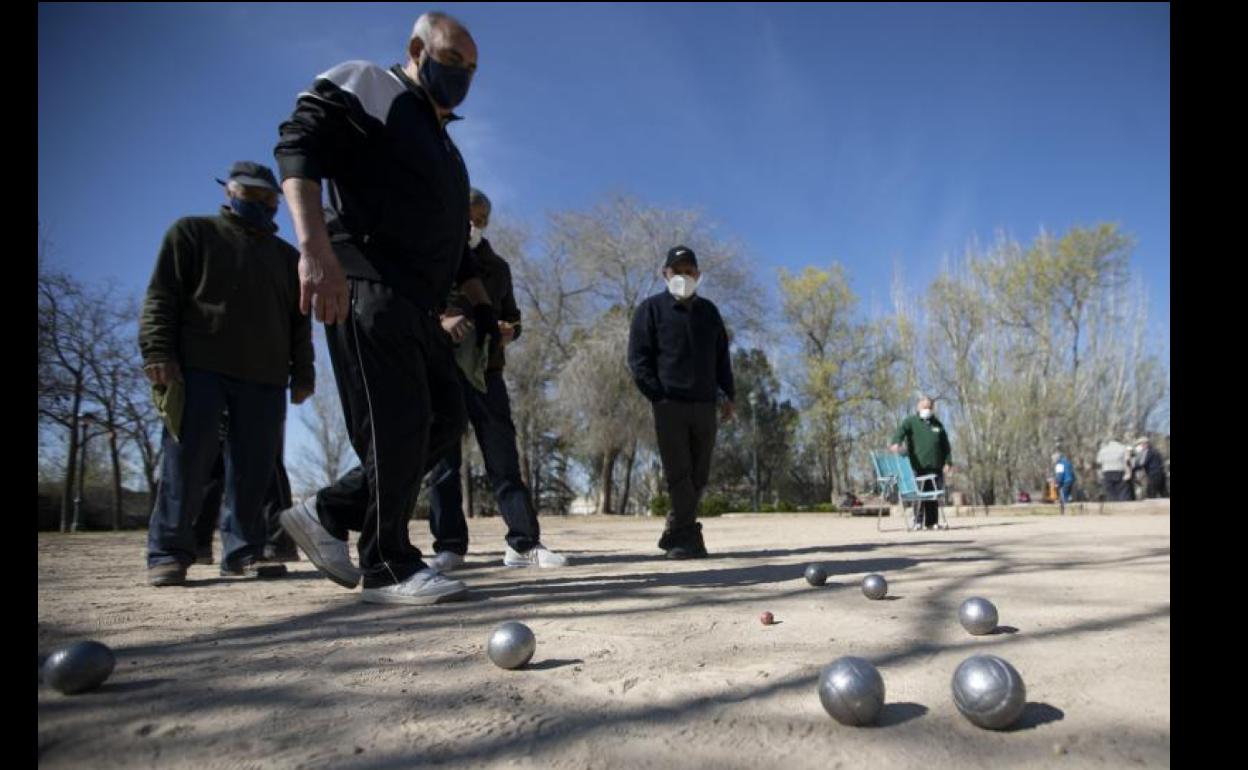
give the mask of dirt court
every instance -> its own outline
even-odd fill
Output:
[[[38,703],[39,763],[47,768],[404,768],[422,766],[513,768],[828,768],[1157,767],[1170,765],[1170,518],[1167,514],[951,518],[948,532],[877,532],[875,520],[824,515],[742,515],[705,520],[710,559],[669,563],[655,547],[662,520],[596,516],[543,519],[543,541],[577,560],[565,570],[520,570],[501,567],[503,523],[497,518],[470,520],[473,543],[465,568],[454,572],[473,589],[467,602],[426,607],[368,606],[300,561],[286,579],[262,582],[218,577],[216,566],[192,566],[188,587],[155,589],[145,585],[144,532],[39,535],[38,632],[42,655],[61,644],[91,637],[114,648],[118,668],[99,691],[68,697],[41,686]],[[967,722],[951,703],[950,678],[959,661],[979,651],[1002,655],[1022,673],[1029,703],[1020,724],[1008,732],[983,731]],[[815,690],[819,669],[840,655],[864,656],[878,666],[887,688],[880,726],[844,727],[825,714]],[[508,619],[527,623],[539,640],[533,662],[523,671],[499,670],[484,654],[488,633]],[[973,638],[957,624],[957,605],[974,594],[996,603],[1002,628],[996,635]],[[858,585],[868,572],[884,573],[891,587],[888,600],[867,601]],[[828,585],[809,587],[802,572],[812,562],[828,567]],[[412,523],[413,542],[428,548],[427,523]],[[777,625],[760,625],[763,610],[774,612]]]

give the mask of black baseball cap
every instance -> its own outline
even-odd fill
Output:
[[[272,171],[266,166],[258,163],[247,161],[237,161],[230,168],[228,176],[229,181],[235,181],[245,186],[266,188],[281,194],[281,189]],[[228,182],[221,179],[216,179],[218,183],[224,185]]]
[[[664,267],[669,268],[680,262],[690,262],[697,269],[697,258],[692,250],[684,246],[676,246],[668,251]]]

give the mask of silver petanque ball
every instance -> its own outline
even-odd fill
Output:
[[[532,630],[521,622],[504,622],[490,636],[487,648],[489,658],[497,665],[505,669],[515,669],[523,666],[531,660],[536,648],[536,640]]]
[[[815,586],[822,586],[826,583],[828,575],[827,571],[823,566],[816,564],[811,564],[805,568],[805,578],[810,585]]]
[[[990,601],[980,597],[971,597],[964,601],[960,606],[958,614],[961,625],[972,635],[986,635],[996,629],[998,621],[998,611]]]
[[[870,724],[878,718],[884,704],[885,690],[883,679],[877,669],[867,660],[852,656],[846,656],[837,659],[822,671],[819,679],[818,692],[823,708],[839,722],[846,725],[855,726]]]
[[[952,694],[956,707],[971,722],[980,727],[996,730],[1007,727],[1016,721],[1024,710],[1026,699],[1025,687],[1020,674],[1013,666],[1003,659],[992,655],[977,655],[966,659],[955,670],[952,680]]]
[[[75,694],[90,691],[100,686],[114,670],[115,660],[113,653],[106,645],[93,641],[82,641],[53,651],[46,659],[41,670],[43,679],[48,685],[65,694]]]
[[[865,596],[870,599],[877,600],[884,598],[888,590],[888,584],[884,577],[878,574],[873,573],[866,576],[862,582],[862,589]]]

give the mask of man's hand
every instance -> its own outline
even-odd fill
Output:
[[[466,335],[473,327],[472,323],[466,316],[462,315],[443,315],[440,320],[441,326],[456,344],[460,343]]]
[[[505,321],[499,321],[500,335],[500,346],[504,347],[513,341],[515,337],[514,325]]]
[[[954,470],[954,466],[950,464],[946,464],[944,467],[944,475],[948,476],[948,475],[952,474]]]
[[[902,454],[902,445],[895,443],[889,446],[890,451],[891,451],[895,454]]]
[[[488,302],[483,302],[473,306],[473,319],[475,327],[478,331],[478,347],[484,349],[488,341],[492,349],[498,345],[501,335],[497,314],[492,304]]]
[[[292,387],[290,399],[293,405],[299,405],[308,399],[314,392],[312,388],[300,387]]]
[[[176,362],[163,362],[146,365],[144,368],[144,373],[152,384],[166,386],[176,381],[182,381],[183,378],[179,366]]]
[[[314,308],[316,320],[332,325],[347,319],[349,311],[349,292],[345,274],[336,256],[327,243],[314,242],[305,246],[301,251],[298,267],[300,286],[300,310],[305,316]]]
[[[721,422],[727,422],[735,418],[735,403],[729,400],[723,402],[721,405]]]

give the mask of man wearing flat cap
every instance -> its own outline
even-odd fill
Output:
[[[221,575],[272,578],[286,573],[285,564],[265,559],[266,529],[261,507],[278,455],[285,414],[285,393],[289,387],[291,403],[299,404],[311,395],[315,384],[310,319],[299,311],[298,250],[276,236],[275,216],[281,191],[272,171],[259,163],[239,162],[232,166],[225,185],[226,203],[217,215],[180,218],[166,233],[144,301],[138,336],[145,372],[158,398],[179,391],[177,410],[166,415],[160,485],[148,529],[148,582],[156,586],[182,585],[197,553],[192,525],[203,505],[205,484],[219,449],[219,431],[223,417],[228,421],[224,451],[225,464]]]
[[[652,402],[658,446],[672,505],[658,546],[672,559],[703,558],[707,556],[701,524],[696,521],[697,507],[708,480],[717,430],[716,401],[722,401],[721,416],[725,421],[733,416],[735,394],[727,331],[716,305],[696,293],[701,274],[694,251],[681,245],[669,250],[662,272],[668,290],[645,299],[635,313],[630,331],[628,363],[637,387]]]

